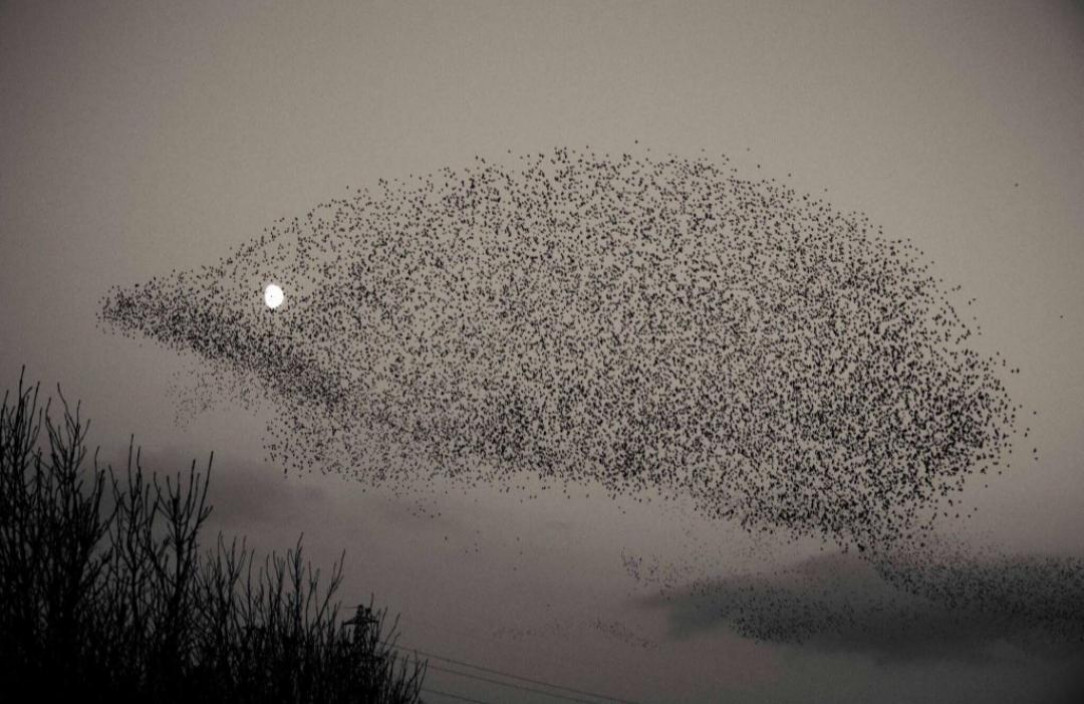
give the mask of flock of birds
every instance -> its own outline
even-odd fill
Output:
[[[921,551],[907,545],[873,555],[823,554],[769,569],[706,573],[650,558],[622,555],[627,574],[655,594],[647,602],[667,609],[671,630],[679,636],[723,626],[743,636],[763,642],[816,645],[823,648],[865,653],[892,660],[992,658],[1002,644],[1029,655],[1079,658],[1084,640],[1084,560],[1073,556],[1008,554],[992,547],[978,548],[939,534]]]
[[[972,331],[949,300],[959,287],[947,289],[910,241],[888,239],[861,214],[839,212],[828,203],[770,179],[747,180],[722,159],[612,155],[562,148],[493,163],[478,157],[467,167],[379,183],[274,225],[213,265],[109,291],[99,317],[121,331],[195,353],[219,373],[218,390],[260,384],[277,406],[266,441],[268,457],[286,468],[342,472],[372,483],[411,483],[442,477],[513,485],[527,476],[549,485],[599,484],[610,494],[688,496],[708,516],[739,520],[746,529],[821,537],[861,548],[923,539],[937,518],[963,513],[958,495],[969,475],[999,473],[1009,465],[1019,412],[998,375],[1006,363],[969,347]],[[273,311],[262,304],[267,285],[281,285],[286,301]]]
[[[932,549],[935,521],[967,517],[959,493],[970,476],[1000,473],[1010,465],[1019,412],[998,373],[1020,371],[969,346],[972,331],[951,302],[959,287],[946,289],[910,241],[887,239],[866,219],[770,179],[743,179],[726,159],[659,158],[558,149],[389,181],[280,221],[215,264],[108,292],[99,316],[115,330],[195,353],[210,372],[202,388],[208,403],[226,394],[251,407],[265,394],[276,407],[265,442],[268,458],[288,469],[342,473],[409,492],[438,478],[527,489],[598,485],[612,495],[683,497],[710,518],[733,518],[750,532],[817,537],[864,552],[859,572],[826,559],[772,573],[700,580],[626,556],[628,574],[678,599],[671,618],[680,622],[682,605],[705,606],[739,633],[756,639],[884,649],[901,656],[970,638],[1084,642],[1084,563],[1078,560],[951,554]],[[598,622],[597,627],[638,646],[651,643],[619,624]],[[269,284],[281,286],[286,301],[272,311],[262,303]]]

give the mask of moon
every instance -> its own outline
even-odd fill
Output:
[[[284,292],[277,284],[269,284],[264,291],[264,301],[268,308],[275,309],[279,307],[284,301]]]

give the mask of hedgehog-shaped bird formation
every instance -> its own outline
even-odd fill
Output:
[[[902,540],[928,528],[940,502],[961,489],[968,475],[1006,466],[1017,411],[996,371],[998,360],[967,345],[972,332],[957,313],[946,290],[909,240],[892,240],[859,213],[846,213],[773,179],[743,179],[726,159],[602,155],[561,148],[497,163],[478,157],[467,167],[385,182],[277,223],[215,264],[108,292],[99,316],[121,330],[199,354],[210,365],[266,389],[280,406],[265,443],[270,458],[286,466],[352,473],[372,483],[439,475],[499,482],[524,474],[560,483],[593,482],[616,494],[690,495],[699,510],[757,529],[829,537],[845,545]],[[264,288],[273,282],[285,292],[285,303],[273,311],[262,304]]]

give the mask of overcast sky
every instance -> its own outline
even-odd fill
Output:
[[[443,496],[398,496],[332,476],[289,476],[262,461],[263,418],[275,408],[245,409],[227,397],[205,412],[176,416],[191,393],[199,360],[98,329],[94,315],[110,285],[126,285],[217,260],[274,222],[376,182],[506,153],[584,146],[620,153],[636,144],[684,156],[725,153],[747,175],[772,177],[869,217],[891,237],[909,237],[924,251],[947,286],[959,284],[982,331],[976,348],[1002,354],[1022,372],[1004,379],[1013,398],[1024,405],[1041,458],[968,495],[980,514],[952,535],[1015,555],[1084,555],[1084,446],[1084,5],[1068,1],[832,2],[479,2],[425,3],[0,2],[0,379],[11,388],[25,363],[29,377],[81,401],[105,456],[119,458],[133,432],[151,467],[174,471],[215,451],[213,529],[246,535],[260,547],[287,548],[304,531],[306,551],[325,566],[346,549],[345,600],[369,598],[403,615],[400,642],[437,654],[580,689],[643,702],[1054,701],[1069,683],[1065,658],[1025,653],[979,624],[917,604],[904,634],[883,613],[814,643],[773,643],[748,637],[726,614],[749,588],[789,594],[826,614],[836,607],[805,593],[855,594],[858,603],[874,603],[885,586],[867,564],[808,542],[790,547],[746,535],[735,525],[705,520],[681,505],[649,505],[592,494],[534,499],[485,487]],[[432,670],[428,685],[488,701],[508,700],[508,691]]]

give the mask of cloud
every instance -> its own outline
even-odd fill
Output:
[[[222,453],[215,453],[211,468],[207,504],[213,507],[210,522],[216,529],[258,528],[262,525],[293,521],[296,517],[324,515],[332,504],[332,498],[328,490],[309,482],[290,481],[271,464]],[[196,472],[202,476],[207,477],[209,453],[187,451],[173,446],[159,449],[139,448],[139,459],[147,482],[155,474],[163,485],[167,477],[174,478],[180,473],[183,487],[187,485],[190,470],[194,459]],[[127,461],[127,449],[101,453],[101,465],[111,464],[116,476],[123,486]]]
[[[882,558],[875,562],[852,555],[835,554],[815,557],[774,572],[701,580],[648,599],[650,606],[667,608],[671,637],[682,639],[702,631],[725,628],[752,639],[778,643],[812,645],[822,650],[867,653],[882,661],[947,660],[984,660],[999,656],[1036,656],[1060,658],[1084,652],[1084,563],[1077,559],[1031,556],[957,559],[953,561],[913,555]]]

